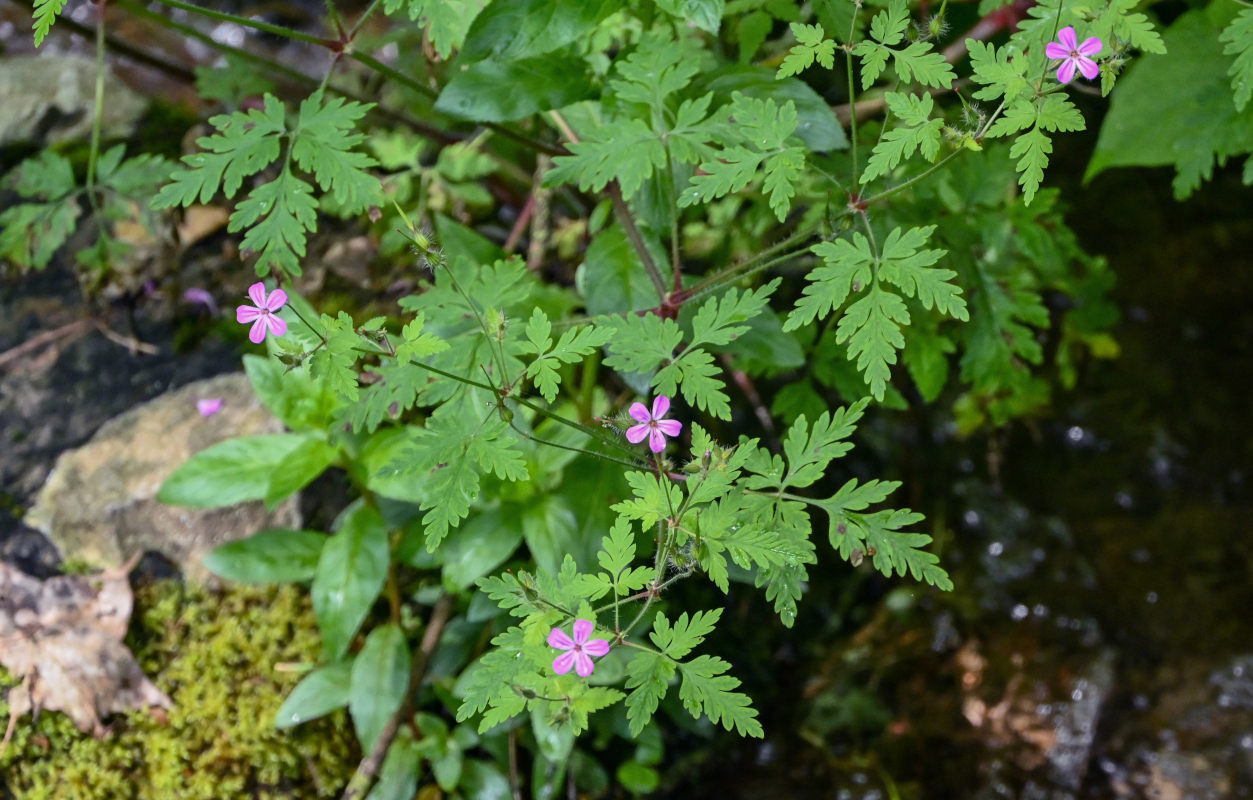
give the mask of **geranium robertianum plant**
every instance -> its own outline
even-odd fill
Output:
[[[648,741],[665,715],[686,713],[752,737],[764,731],[734,672],[736,653],[712,654],[705,640],[722,620],[716,598],[736,585],[759,588],[785,628],[793,625],[822,539],[850,562],[950,589],[920,514],[889,505],[896,481],[853,479],[838,465],[863,414],[940,403],[964,431],[1043,411],[1053,382],[1073,385],[1080,358],[1114,354],[1106,266],[1080,251],[1043,180],[1056,136],[1087,124],[1071,94],[1093,79],[1107,96],[1133,53],[1165,50],[1150,20],[1130,3],[1053,0],[1025,8],[989,2],[920,16],[906,1],[794,3],[744,0],[381,0],[350,21],[330,4],[325,38],[174,0],[158,1],[197,15],[326,47],[333,58],[304,97],[280,97],[265,77],[266,58],[243,50],[198,77],[201,94],[224,105],[180,166],[114,149],[97,160],[98,128],[81,187],[72,163],[47,151],[16,170],[17,205],[0,215],[0,254],[26,268],[46,266],[88,203],[104,265],[128,196],[153,193],[152,211],[222,201],[260,278],[237,318],[268,351],[244,357],[254,388],[290,432],[225,441],[195,456],[162,486],[163,501],[198,506],[282,501],[332,467],[344,472],[355,496],[329,531],[266,530],[215,551],[209,567],[233,580],[309,582],[324,653],[278,715],[289,726],[347,705],[367,756],[348,794],[406,792],[423,762],[446,791],[480,785],[496,772],[488,755],[515,748],[525,719],[536,795],[549,797],[565,778],[593,786],[575,738],[590,727]],[[321,215],[368,216],[384,251],[412,255],[418,288],[385,317],[317,314],[294,287]],[[1244,108],[1253,40],[1246,10],[1224,28],[1238,108]],[[677,607],[670,587],[694,579],[717,589],[701,607]],[[45,35],[65,0],[36,1],[36,39]],[[508,238],[482,236],[474,223],[509,219]],[[377,76],[378,97],[363,98],[352,87],[363,72]],[[618,776],[646,790],[651,760]],[[1069,312],[1050,312],[1045,294],[1067,296]],[[139,4],[118,0],[111,13],[142,13]]]

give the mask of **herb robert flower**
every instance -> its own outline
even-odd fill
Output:
[[[280,337],[286,333],[287,323],[275,313],[287,302],[287,296],[283,289],[276,289],[267,295],[264,284],[258,281],[249,288],[248,293],[255,306],[241,305],[237,307],[237,322],[244,324],[252,323],[248,338],[254,343],[262,342],[268,332]]]
[[[626,437],[633,444],[641,442],[646,436],[649,440],[649,446],[653,453],[660,453],[666,446],[665,436],[673,437],[680,434],[682,426],[679,421],[663,419],[670,408],[670,399],[664,395],[658,395],[653,402],[651,412],[643,403],[637,402],[630,406],[628,414],[640,424],[627,428]]]
[[[1068,83],[1075,77],[1076,68],[1085,79],[1091,80],[1096,78],[1099,72],[1097,62],[1090,57],[1099,53],[1104,45],[1097,37],[1088,37],[1082,44],[1078,44],[1076,33],[1073,27],[1068,26],[1058,31],[1058,42],[1050,42],[1046,47],[1046,56],[1051,59],[1062,60],[1057,72],[1057,79],[1064,84]]]
[[[591,657],[601,657],[609,652],[609,642],[604,639],[588,639],[594,628],[594,622],[586,620],[577,620],[573,626],[573,640],[559,628],[552,629],[547,640],[548,644],[556,649],[566,651],[553,660],[553,669],[558,674],[563,675],[569,672],[572,666],[580,677],[590,676],[594,670],[594,664]]]

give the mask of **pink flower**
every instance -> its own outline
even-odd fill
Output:
[[[219,411],[223,403],[223,398],[206,398],[197,401],[197,408],[200,414],[205,417],[211,416]]]
[[[587,640],[594,628],[594,622],[586,620],[577,620],[573,626],[573,640],[559,628],[552,629],[547,640],[549,646],[566,651],[553,660],[553,669],[558,674],[567,674],[573,665],[578,676],[586,677],[592,674],[594,665],[591,657],[600,657],[606,655],[610,649],[608,641],[604,639]]]
[[[260,343],[265,339],[267,330],[277,336],[283,336],[287,329],[287,323],[275,313],[287,302],[287,294],[281,289],[276,289],[267,296],[263,282],[257,282],[249,288],[248,293],[255,306],[242,305],[237,307],[237,321],[244,324],[253,323],[248,338],[255,343]]]
[[[1090,56],[1098,54],[1103,46],[1101,41],[1095,37],[1089,37],[1081,45],[1077,41],[1077,37],[1073,27],[1068,26],[1058,31],[1058,42],[1051,42],[1046,47],[1047,58],[1062,60],[1057,72],[1057,78],[1063,84],[1068,83],[1074,78],[1076,69],[1088,80],[1095,79],[1099,72],[1097,64]]]
[[[626,436],[631,443],[639,443],[647,436],[649,440],[649,447],[655,453],[660,453],[666,447],[665,436],[673,437],[679,435],[682,427],[681,422],[663,419],[670,408],[670,399],[664,395],[658,395],[653,402],[651,413],[643,403],[635,402],[629,409],[630,416],[640,423],[627,429]]]

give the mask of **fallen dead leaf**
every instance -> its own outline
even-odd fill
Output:
[[[134,603],[127,576],[135,560],[117,569],[92,576],[56,576],[43,582],[0,562],[0,663],[22,681],[9,691],[10,718],[0,751],[7,745],[18,719],[29,711],[58,710],[68,714],[79,730],[101,738],[107,731],[101,720],[109,714],[147,706],[170,708],[171,700],[146,677],[123,641]]]

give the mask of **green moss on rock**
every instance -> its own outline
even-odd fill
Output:
[[[110,718],[112,734],[101,741],[78,732],[65,714],[48,711],[32,724],[29,718],[20,720],[7,752],[0,756],[0,791],[25,800],[147,800],[152,797],[182,800],[252,800],[338,796],[361,756],[343,710],[288,731],[273,728],[274,714],[302,674],[291,667],[316,662],[321,646],[307,597],[294,587],[235,587],[220,593],[185,588],[173,581],[139,589],[128,642],[146,673],[175,703],[165,715],[141,711]],[[4,688],[17,682],[0,669]],[[7,720],[8,705],[0,701],[0,711]]]

